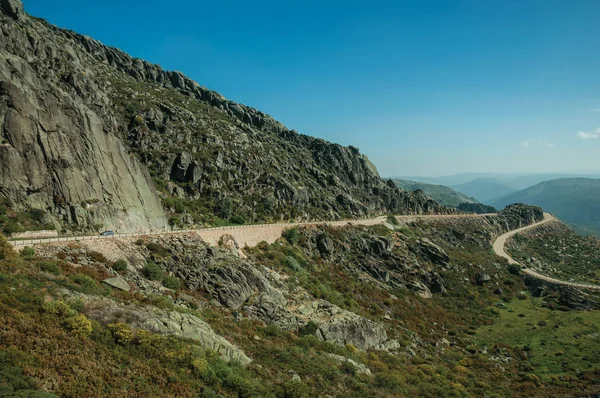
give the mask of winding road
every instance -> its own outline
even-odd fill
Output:
[[[495,254],[508,260],[509,264],[515,264],[522,265],[505,252],[505,245],[508,239],[516,234],[527,230],[532,229],[553,221],[557,221],[555,217],[549,213],[544,213],[544,219],[537,223],[511,231],[497,237],[493,244],[493,249]],[[522,272],[530,276],[543,281],[553,284],[573,287],[581,289],[596,290],[600,290],[600,285],[594,285],[571,282],[555,279],[538,273],[528,268],[523,268]]]
[[[350,224],[367,226],[385,224],[387,216],[381,216],[376,218],[366,219],[356,219],[339,221],[319,222],[289,223],[246,225],[170,231],[165,230],[115,234],[109,238],[96,235],[55,237],[47,238],[37,238],[18,240],[11,240],[10,244],[16,247],[30,246],[41,244],[75,241],[86,241],[121,238],[131,238],[156,235],[167,235],[191,233],[195,233],[210,245],[217,245],[223,235],[231,235],[236,241],[240,247],[253,247],[263,240],[271,244],[281,237],[284,230],[300,226],[321,225],[341,226]],[[537,223],[511,231],[497,237],[493,244],[493,249],[496,254],[508,260],[509,264],[520,264],[505,252],[505,245],[508,239],[516,234],[556,220],[550,213],[544,213],[544,219]],[[396,216],[398,221],[406,223],[422,219],[437,219],[470,218],[493,216],[497,214],[461,214],[457,215],[408,215]],[[522,272],[533,277],[552,284],[568,286],[583,289],[600,290],[600,286],[563,281],[542,275],[530,269],[524,268]]]

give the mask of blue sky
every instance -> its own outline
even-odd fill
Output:
[[[26,10],[59,26],[75,30],[170,70],[178,70],[230,99],[260,109],[297,131],[347,145],[353,144],[374,161],[382,175],[443,175],[462,172],[576,172],[600,170],[600,28],[600,0],[556,0],[340,1],[198,1],[188,0],[154,1],[128,0],[81,1],[71,0],[24,0]]]

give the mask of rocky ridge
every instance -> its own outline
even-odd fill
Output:
[[[354,147],[345,147],[297,133],[258,110],[227,100],[217,93],[201,86],[181,73],[164,71],[159,66],[131,57],[119,50],[108,47],[89,37],[59,28],[24,14],[19,0],[4,0],[0,17],[2,69],[0,73],[2,142],[0,161],[5,172],[0,181],[0,196],[7,198],[17,210],[34,207],[46,210],[55,224],[88,230],[98,223],[119,230],[163,228],[165,222],[154,186],[159,188],[165,208],[171,213],[170,224],[181,226],[212,223],[216,217],[236,222],[282,219],[333,219],[359,217],[390,212],[412,214],[454,212],[439,205],[421,193],[406,192],[381,179],[372,163]]]

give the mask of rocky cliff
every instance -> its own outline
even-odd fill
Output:
[[[199,85],[179,72],[169,72],[84,36],[59,28],[25,14],[19,0],[3,0],[0,21],[0,91],[1,161],[0,196],[8,198],[16,209],[38,207],[48,211],[55,223],[87,227],[100,223],[112,228],[129,229],[161,228],[165,224],[155,187],[159,190],[172,225],[182,226],[215,222],[215,217],[234,222],[262,221],[278,219],[339,219],[385,213],[432,213],[449,211],[422,194],[407,192],[380,178],[374,165],[354,147],[343,147],[290,130],[264,113],[231,101]]]
[[[58,228],[61,224],[77,228],[102,227],[121,230],[156,229],[166,227],[166,222],[157,193],[145,167],[129,153],[118,137],[111,133],[106,121],[91,102],[62,83],[64,76],[60,63],[77,69],[77,57],[71,48],[61,48],[60,41],[45,41],[39,34],[44,25],[22,13],[19,2],[5,0],[2,4],[0,50],[0,177],[0,197],[7,198],[15,209],[37,208],[47,210]]]

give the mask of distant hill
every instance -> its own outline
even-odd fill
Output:
[[[440,204],[453,207],[457,207],[463,203],[471,203],[469,204],[479,203],[477,200],[453,189],[446,186],[413,181],[402,179],[392,179],[397,186],[406,190],[412,191],[420,189],[428,196],[432,198]]]
[[[432,177],[391,177],[395,180],[406,180],[449,187],[479,201],[479,202],[491,205],[495,203],[505,196],[517,191],[533,186],[542,182],[547,181],[568,178],[600,178],[600,174],[589,172],[590,173],[572,174],[551,173],[529,174],[511,174],[489,173],[465,173],[446,176]]]
[[[540,206],[558,216],[563,221],[592,229],[600,232],[600,179],[582,178],[565,178],[543,182],[531,187],[509,194],[494,202],[493,205],[498,208],[502,208],[508,204],[520,202]]]
[[[483,203],[489,203],[496,198],[505,196],[516,191],[517,190],[507,183],[495,178],[489,177],[479,177],[481,178],[476,178],[468,182],[452,186],[452,188],[468,195]]]

